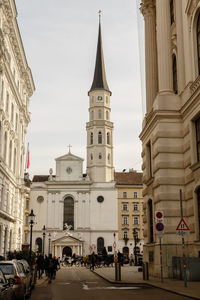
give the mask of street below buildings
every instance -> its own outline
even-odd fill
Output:
[[[166,300],[169,299],[179,300],[189,299],[186,297],[178,295],[156,288],[143,284],[113,284],[109,283],[98,276],[94,273],[84,267],[74,267],[64,267],[60,269],[57,273],[56,279],[49,284],[47,280],[43,280],[40,284],[36,286],[32,293],[31,300],[60,300],[67,299],[71,300],[75,299],[80,300],[88,300],[92,299],[99,300],[118,300],[127,299],[125,300],[134,299],[138,300],[153,299],[155,300],[160,299]]]

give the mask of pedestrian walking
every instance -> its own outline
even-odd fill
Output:
[[[49,254],[48,261],[48,267],[47,265],[48,271],[48,283],[52,283],[51,282],[53,278],[54,270],[54,262],[52,256],[52,254]]]
[[[90,258],[90,270],[94,270],[96,260],[95,253],[93,252]]]

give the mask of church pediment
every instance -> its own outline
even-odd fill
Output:
[[[84,159],[74,155],[70,153],[67,154],[62,156],[55,159],[57,161],[84,161]]]
[[[83,243],[83,241],[72,236],[63,236],[59,238],[52,241],[53,244],[58,244],[63,245],[70,244],[77,245],[75,244],[79,245],[81,243]]]

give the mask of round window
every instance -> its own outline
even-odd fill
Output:
[[[98,196],[97,199],[98,202],[101,203],[104,201],[104,197],[102,196]]]
[[[44,201],[44,197],[42,196],[38,196],[37,199],[38,202],[41,203]]]

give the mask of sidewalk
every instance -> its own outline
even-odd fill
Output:
[[[148,280],[143,280],[143,276],[142,272],[138,272],[138,267],[132,266],[125,266],[121,268],[121,281],[115,281],[115,271],[114,267],[107,267],[109,268],[104,267],[97,269],[94,270],[95,273],[111,283],[142,284],[150,285],[156,287],[175,293],[180,295],[187,296],[194,299],[200,299],[200,282],[188,282],[188,287],[184,287],[184,282],[182,281],[176,280],[164,279],[164,282],[162,284],[159,278],[150,277],[150,279]]]
[[[43,277],[40,279],[37,278],[37,280],[35,286],[36,287],[40,287],[41,286],[46,282],[48,282],[48,279],[44,274]]]

